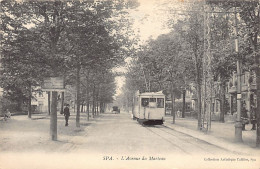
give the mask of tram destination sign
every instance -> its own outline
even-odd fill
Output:
[[[50,77],[45,79],[44,78],[44,82],[42,86],[42,90],[45,91],[65,91],[64,86],[64,82],[63,78],[59,77]]]

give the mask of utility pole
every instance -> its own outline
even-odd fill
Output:
[[[238,58],[237,63],[237,117],[235,127],[235,141],[238,142],[243,142],[242,137],[242,131],[241,114],[241,81],[241,60],[242,59]],[[237,21],[237,16],[236,7],[235,9],[235,48],[237,55],[239,54],[238,39]]]
[[[204,8],[203,18],[204,26],[203,24],[204,29],[203,33],[204,39],[203,48],[204,52],[203,57],[203,90],[203,106],[202,111],[203,109],[203,115],[201,121],[201,128],[207,129],[205,130],[208,131],[208,125],[210,122],[211,108],[212,100],[211,102],[212,97],[211,92],[212,94],[212,72],[211,65],[212,67],[211,59],[212,55],[211,54],[211,38],[210,19],[210,14],[212,13],[211,8],[209,8],[205,0],[204,3],[203,10]],[[206,128],[205,126],[206,123]]]
[[[208,132],[211,128],[211,117],[212,105],[212,101],[215,101],[212,95],[214,86],[213,81],[212,62],[212,58],[211,47],[212,49],[211,42],[211,19],[213,11],[211,11],[213,9],[207,7],[205,3],[204,15],[204,36],[206,36],[204,39],[204,52],[206,52],[204,56],[205,58],[205,71],[204,69],[205,75],[204,74],[205,82],[205,87],[204,91],[205,93],[205,97],[204,99],[206,104],[204,106],[204,121],[206,121],[206,131]],[[206,12],[205,14],[205,11],[209,11],[210,12]],[[204,123],[203,126],[204,128]]]

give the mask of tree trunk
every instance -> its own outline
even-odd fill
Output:
[[[171,98],[172,102],[171,107],[171,113],[173,117],[173,124],[175,124],[175,99],[173,87],[173,81],[171,84],[170,90],[171,88]]]
[[[93,91],[93,95],[92,98],[93,96],[92,109],[92,114],[94,119],[95,113],[95,83],[94,85]]]
[[[93,97],[92,108],[92,115],[94,119],[95,113],[95,102]]]
[[[84,100],[81,104],[81,112],[83,112],[84,104]]]
[[[86,98],[87,96],[86,100],[87,104],[86,102],[87,106],[87,119],[89,122],[89,114],[90,116],[89,111],[90,110],[89,107],[90,103],[89,100],[89,71],[87,71],[87,76],[86,77],[87,81],[86,88]]]
[[[99,108],[100,101],[99,100],[100,84],[99,82],[97,89],[96,98],[96,111],[98,116],[100,112],[98,111],[100,111]]]
[[[50,115],[51,111],[51,98],[50,100],[51,96],[51,92],[48,92],[48,115]]]
[[[221,93],[220,98],[220,122],[224,122],[222,123],[226,122],[224,120],[225,110],[226,112],[225,107],[225,98],[226,100],[225,95],[225,82],[221,82],[220,87],[221,90],[220,95]]]
[[[198,105],[197,107],[198,109],[197,108],[198,113],[197,111],[198,115],[198,126],[197,127],[199,131],[201,127],[201,107],[202,109],[201,100],[201,87],[200,82],[197,87],[197,97],[198,103],[197,101]]]
[[[61,94],[61,107],[60,114],[63,114],[64,104],[65,94],[63,91]],[[65,79],[66,74],[66,70],[64,70],[63,75],[63,86],[64,90],[66,86],[65,83],[65,81],[66,77]]]
[[[61,95],[61,107],[60,114],[63,114],[64,102],[64,92],[62,92]]]
[[[32,93],[31,84],[29,84],[28,86],[29,90],[28,88],[29,93],[28,106],[28,118],[31,118],[32,111],[31,107],[31,103],[32,99],[31,101],[32,97]]]
[[[95,99],[94,106],[94,114],[96,117],[97,114],[96,109],[96,105],[97,103]]]
[[[21,99],[19,99],[17,105],[17,111],[23,111],[22,106],[23,104],[23,100]]]
[[[51,140],[56,141],[57,139],[57,93],[58,92],[54,91],[52,93],[52,102],[51,107],[50,128],[50,132]]]
[[[186,105],[185,100],[186,94],[186,90],[183,90],[183,105],[182,114],[182,118],[185,118]]]
[[[198,108],[198,124],[197,129],[200,130],[201,128],[202,121],[200,120],[202,120],[201,117],[202,109],[201,111],[202,107],[201,91],[201,76],[199,64],[198,57],[198,55],[195,50],[194,54],[195,52],[194,56],[195,54],[195,64],[196,78],[197,92]]]
[[[90,111],[89,113],[90,109],[90,103],[88,99],[87,104],[87,119],[89,122]]]
[[[77,106],[76,119],[76,127],[80,127],[80,67],[79,58],[76,60],[78,60],[77,63],[78,61],[77,66],[76,81],[76,89],[77,93],[76,100],[77,98],[76,102],[77,100],[76,108]]]
[[[100,112],[99,107],[99,102],[97,100],[96,110],[97,108],[97,115],[99,115],[99,110]]]
[[[106,112],[105,111],[105,103],[102,103],[102,113]]]
[[[32,99],[31,95],[31,93],[28,100],[28,118],[31,118],[32,111],[31,106],[31,97]]]
[[[102,112],[102,103],[100,101],[98,106],[99,112],[100,115]]]

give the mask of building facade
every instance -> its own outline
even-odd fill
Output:
[[[246,72],[241,75],[241,86],[242,102],[246,104],[246,108],[250,113],[251,109],[251,105],[256,105],[257,102],[256,99],[257,98],[255,93],[257,88],[256,87],[256,77],[255,73],[251,72]],[[236,72],[234,72],[232,77],[229,81],[228,88],[229,97],[230,113],[232,115],[236,113],[237,111],[237,107],[236,103],[237,99],[237,76]]]

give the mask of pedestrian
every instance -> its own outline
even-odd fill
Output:
[[[177,113],[177,117],[181,117],[181,113],[178,109]]]
[[[6,122],[7,118],[11,118],[11,114],[9,110],[10,109],[6,109],[6,113],[4,115],[4,119]]]
[[[245,129],[245,125],[248,124],[249,124],[249,123],[246,107],[246,103],[243,103],[242,106],[241,110],[241,114],[242,128],[243,132]]]
[[[256,121],[257,123],[256,118],[256,107],[255,107],[253,102],[251,106],[250,117],[250,121],[252,125],[252,129],[250,130],[256,130]]]
[[[70,114],[69,105],[70,104],[66,104],[65,108],[64,109],[65,122],[65,126],[68,126],[68,122]]]

